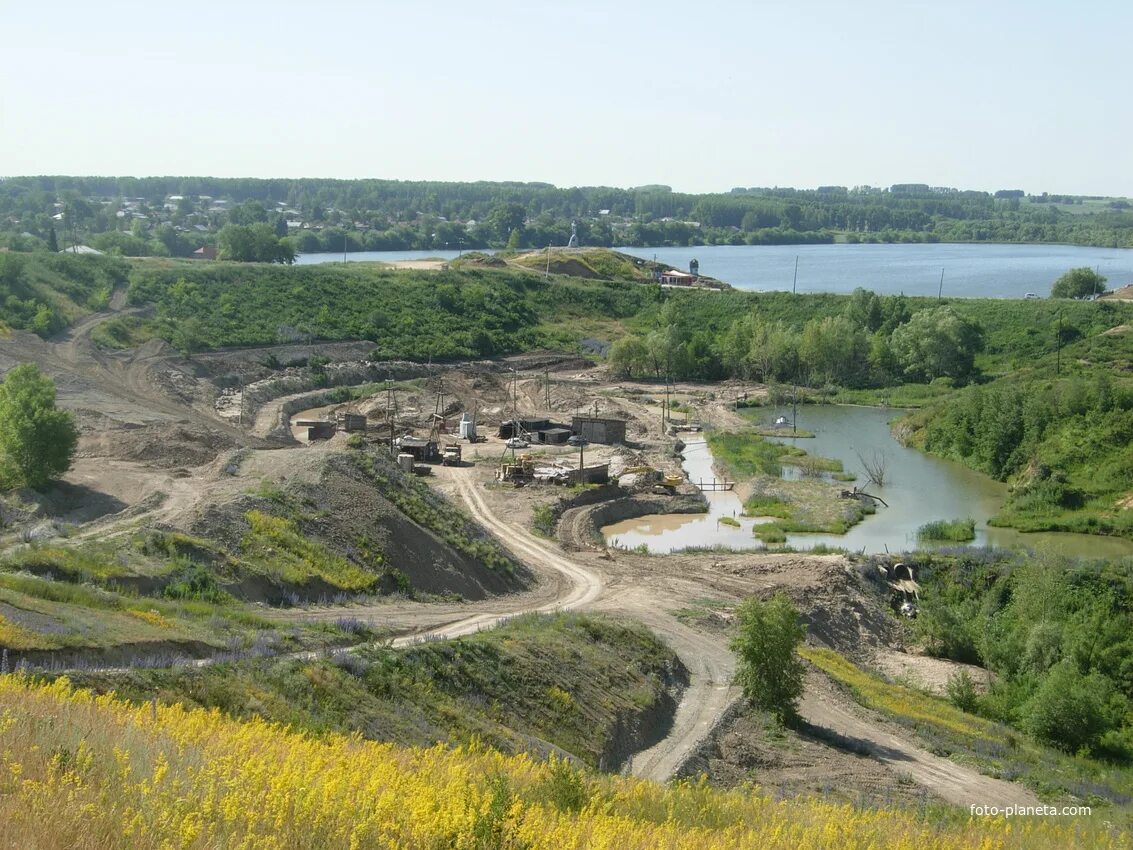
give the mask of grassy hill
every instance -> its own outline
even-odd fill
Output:
[[[558,748],[590,765],[616,769],[626,754],[656,741],[676,707],[675,694],[687,676],[674,654],[646,629],[602,618],[562,615],[520,617],[494,630],[452,641],[431,642],[396,650],[378,643],[317,658],[260,658],[199,668],[139,669],[113,674],[74,674],[74,682],[138,702],[157,697],[164,702],[220,709],[239,719],[262,718],[314,733],[359,733],[367,738],[405,745],[468,744],[476,740],[509,753],[532,752],[546,755]]]
[[[914,848],[918,850],[1128,848],[1128,838],[1094,818],[1006,819],[945,815],[939,820],[899,810],[861,811],[811,800],[776,801],[752,789],[721,793],[692,782],[668,787],[636,780],[596,777],[556,762],[539,762],[478,747],[407,749],[336,735],[313,737],[258,720],[240,722],[216,713],[157,704],[134,707],[112,698],[72,691],[64,681],[41,687],[18,677],[0,676],[0,742],[4,747],[5,793],[0,798],[0,841],[12,847],[181,848],[233,847],[312,848],[362,847],[551,848],[706,848]]]
[[[518,255],[510,260],[511,264],[538,271],[553,274],[587,279],[649,283],[653,281],[653,269],[663,267],[653,262],[604,248],[552,248],[548,250],[534,251]]]
[[[115,258],[92,255],[0,253],[0,323],[10,328],[32,331],[43,336],[56,332],[89,313],[107,307],[114,287],[125,284],[130,267],[125,261]]]

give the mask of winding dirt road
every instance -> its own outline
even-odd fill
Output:
[[[446,469],[473,517],[498,537],[516,556],[541,575],[557,573],[565,580],[557,598],[536,606],[508,612],[472,615],[419,635],[399,639],[407,643],[427,637],[454,637],[492,627],[514,615],[531,611],[589,609],[629,616],[653,630],[676,652],[691,674],[669,734],[658,744],[633,756],[631,767],[635,776],[661,781],[671,779],[741,693],[732,683],[735,666],[734,657],[722,638],[698,632],[668,613],[673,601],[646,584],[621,584],[612,590],[596,570],[551,548],[521,525],[499,518],[487,503],[468,469]],[[859,707],[834,696],[828,688],[816,688],[811,681],[799,708],[804,720],[850,741],[893,771],[907,777],[947,801],[957,805],[1038,805],[1038,798],[1021,785],[992,778],[932,754],[889,729],[885,723]]]

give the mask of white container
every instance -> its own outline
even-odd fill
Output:
[[[397,461],[400,468],[404,471],[409,472],[413,472],[414,463],[415,459],[413,455],[408,453],[400,453],[397,457]]]
[[[476,424],[474,419],[466,411],[462,416],[459,425],[459,438],[471,440],[475,438],[476,434]]]

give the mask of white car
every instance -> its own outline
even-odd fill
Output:
[[[528,448],[529,444],[527,441],[519,437],[511,437],[506,442],[506,446],[513,449]]]

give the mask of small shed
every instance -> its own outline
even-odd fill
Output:
[[[525,436],[553,426],[549,419],[518,419],[516,420],[505,420],[499,425],[498,438],[507,439],[517,436]]]
[[[572,417],[571,431],[590,442],[606,444],[624,443],[626,435],[626,419],[581,415]]]
[[[437,442],[407,435],[397,439],[395,443],[399,452],[412,455],[416,461],[426,463],[436,462],[440,460],[440,453]]]
[[[292,423],[298,427],[307,429],[307,441],[330,439],[335,435],[337,428],[335,421],[319,420],[297,420]]]
[[[698,275],[689,274],[675,269],[671,269],[660,273],[659,278],[660,283],[664,286],[691,286],[697,283],[698,279]]]
[[[570,428],[563,426],[554,425],[551,427],[545,428],[535,431],[536,440],[540,443],[552,445],[561,445],[566,444],[572,433]]]
[[[367,418],[364,414],[347,412],[339,412],[336,417],[339,427],[348,433],[357,432],[364,432],[367,428]]]

